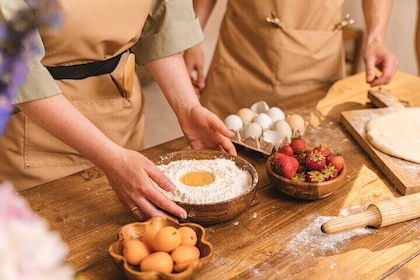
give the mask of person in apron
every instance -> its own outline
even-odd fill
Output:
[[[343,19],[341,11],[344,0],[277,0],[263,1],[251,0],[247,1],[235,0],[228,0],[213,58],[206,79],[203,74],[204,56],[200,44],[184,52],[184,57],[193,83],[201,94],[201,103],[223,119],[228,115],[236,113],[240,109],[261,100],[265,101],[271,106],[277,105],[283,99],[321,89],[326,89],[333,83],[345,75],[345,57],[342,39],[342,27],[349,23],[349,19]],[[383,46],[384,31],[390,13],[391,1],[373,0],[364,0],[364,8],[367,27],[367,45],[365,55],[367,71],[367,82],[373,86],[388,83],[396,70],[397,62],[395,56]],[[195,9],[203,29],[216,1],[194,1]],[[381,77],[375,77],[375,66],[383,71]]]
[[[164,211],[186,219],[186,211],[170,200],[152,186],[152,180],[165,190],[173,189],[173,185],[154,164],[139,152],[143,147],[144,115],[143,108],[144,102],[139,81],[134,71],[135,63],[146,64],[174,110],[184,133],[193,149],[216,148],[236,155],[236,150],[229,138],[233,135],[216,116],[200,104],[189,79],[181,52],[201,41],[204,37],[190,1],[127,1],[100,0],[96,1],[74,0],[70,1],[60,0],[62,20],[59,30],[40,29],[38,40],[45,53],[26,62],[29,69],[28,76],[15,101],[17,111],[10,117],[0,142],[0,181],[9,181],[19,190],[30,188],[78,172],[94,165],[98,166],[105,174],[121,202],[140,220],[154,216],[166,215]],[[1,17],[6,19],[27,4],[22,0],[0,0]]]

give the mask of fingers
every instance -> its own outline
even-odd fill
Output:
[[[132,206],[130,210],[135,217],[140,221],[144,221],[145,219],[144,215],[142,213],[138,207],[136,206]]]
[[[205,78],[204,74],[203,65],[199,65],[196,70],[197,70],[197,74],[196,85],[200,90],[200,91],[204,90],[205,86],[206,86],[205,82]]]
[[[370,84],[376,79],[376,71],[375,60],[371,57],[365,59],[365,65],[366,71],[365,69],[366,75],[366,82]]]
[[[157,192],[158,196],[157,197],[151,196],[147,199],[144,197],[137,197],[136,200],[131,203],[131,205],[136,205],[132,207],[131,206],[130,210],[135,217],[140,220],[143,220],[158,216],[168,216],[168,214],[160,209],[165,209],[169,213],[182,219],[187,219],[187,214],[185,210],[172,201],[168,199],[161,193]]]
[[[142,211],[147,217],[151,217],[157,215],[163,215],[163,212],[157,209],[155,206],[183,219],[187,219],[187,214],[185,210],[174,202],[170,200],[162,193],[155,189],[150,180],[146,181],[139,192],[144,195],[136,199],[137,204],[135,205],[141,206]],[[156,167],[151,170],[146,170],[150,177],[158,186],[167,191],[171,190],[176,187],[174,187],[172,182]]]
[[[151,168],[147,170],[147,172],[150,178],[151,179],[161,188],[166,191],[170,191],[174,189],[175,188],[172,182],[155,166],[152,166]]]
[[[220,137],[220,145],[223,149],[225,151],[233,155],[237,155],[237,152],[235,147],[230,139],[234,136],[234,132],[230,130],[225,126],[223,122],[219,121],[220,122],[216,122],[215,127],[216,125],[215,129],[221,134]]]
[[[210,115],[211,127],[219,133],[225,137],[231,138],[235,135],[233,131],[229,130],[223,122],[223,121],[218,118],[217,116],[212,113],[210,113]]]
[[[371,82],[369,82],[372,87],[390,83],[392,78],[397,70],[399,64],[398,60],[394,58],[390,58],[389,60],[384,61],[382,69],[382,73],[380,76],[376,76]]]
[[[236,148],[235,147],[232,142],[228,139],[225,138],[221,141],[223,142],[219,145],[223,148],[224,151],[228,153],[236,156],[237,154]]]
[[[389,83],[397,70],[399,65],[399,63],[395,55],[386,48],[383,44],[379,44],[375,43],[367,46],[364,56],[365,65],[366,73],[366,82],[372,86],[377,86]],[[377,75],[378,69],[382,72],[379,76]]]

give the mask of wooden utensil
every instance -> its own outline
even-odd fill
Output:
[[[377,90],[369,90],[368,93],[368,97],[374,106],[379,107],[377,108],[389,107],[400,108],[409,107],[410,103],[406,101],[402,101],[397,99],[395,96],[391,95],[389,90],[380,88]]]
[[[382,227],[413,219],[420,217],[420,193],[414,194],[392,199],[369,205],[367,209],[362,213],[336,218],[326,222],[321,226],[321,230],[325,233],[333,233],[347,230],[359,227],[363,227],[370,226],[376,228]]]

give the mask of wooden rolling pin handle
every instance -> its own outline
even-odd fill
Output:
[[[347,216],[341,217],[328,221],[321,226],[322,232],[327,233],[334,233],[349,230],[354,228],[370,226],[376,227],[380,226],[382,221],[381,214],[379,210],[376,206],[372,204],[367,208],[364,212]]]
[[[420,192],[415,194],[407,195],[403,197],[383,201],[376,204],[380,212],[382,217],[382,221],[380,227],[382,227],[413,219],[420,217]]]
[[[367,209],[367,210],[361,213],[338,218],[328,221],[321,226],[321,230],[325,233],[333,233],[359,227],[371,226],[377,228],[386,226],[420,217],[420,193],[383,201],[376,204],[371,204]]]

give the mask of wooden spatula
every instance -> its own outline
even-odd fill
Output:
[[[367,209],[364,212],[347,216],[339,217],[326,222],[321,227],[322,232],[327,233],[333,233],[353,229],[353,228],[371,226],[369,227],[379,228],[420,217],[420,193],[414,194],[392,199],[369,205]]]
[[[389,90],[380,88],[376,90],[369,90],[368,93],[368,97],[373,105],[379,108],[388,107],[401,108],[408,107],[410,106],[409,102],[400,100],[391,94]]]

